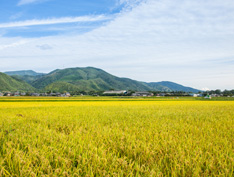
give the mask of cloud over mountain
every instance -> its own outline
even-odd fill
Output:
[[[36,21],[37,26],[33,26],[21,25],[24,23],[33,23],[33,21],[24,20],[16,29],[19,34],[9,37],[6,35],[0,38],[1,42],[0,47],[1,51],[0,56],[3,64],[0,66],[0,70],[9,67],[16,69],[21,69],[19,65],[13,63],[20,60],[28,68],[32,66],[40,71],[48,71],[55,68],[59,68],[77,66],[93,66],[102,68],[119,76],[126,76],[134,79],[146,81],[165,80],[171,80],[198,88],[222,88],[232,89],[234,85],[229,81],[234,79],[233,63],[234,55],[233,47],[234,43],[234,2],[230,0],[223,1],[219,0],[196,1],[172,0],[158,1],[160,0],[147,0],[141,1],[121,0],[117,2],[121,7],[119,11],[115,13],[106,13],[104,17],[113,17],[108,20],[101,22],[75,22],[68,25],[67,23],[59,24],[62,19],[61,17],[56,17],[56,22],[48,24],[43,20]],[[17,26],[9,22],[0,22],[0,26]],[[44,45],[53,46],[50,50],[41,50],[40,46]],[[26,33],[28,35],[32,33],[38,35],[31,37],[20,35]],[[8,28],[6,33],[15,30]],[[19,42],[23,40],[28,42],[24,43]],[[45,69],[44,62],[47,62]],[[126,7],[131,5],[131,9]]]

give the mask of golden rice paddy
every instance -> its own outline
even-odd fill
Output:
[[[114,176],[234,176],[234,101],[228,101],[114,101],[96,101],[92,101],[66,102],[61,101],[51,102],[0,102],[0,176]]]

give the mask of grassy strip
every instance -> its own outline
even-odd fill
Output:
[[[37,97],[31,98],[27,98],[24,97],[20,98],[16,98],[18,99],[12,98],[0,98],[0,102],[84,102],[95,101],[99,102],[106,101],[234,101],[234,98],[221,97],[217,98],[208,99],[200,98],[193,98],[189,97],[189,98],[184,97],[178,98],[173,97],[159,98],[143,98],[145,97],[137,98],[118,98],[120,97],[108,98],[104,97],[98,98],[91,97],[79,99],[75,98],[65,98],[67,99],[61,98],[45,98],[47,97],[41,98],[35,98]]]

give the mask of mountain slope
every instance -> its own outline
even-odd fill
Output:
[[[28,76],[32,76],[45,75],[44,73],[38,73],[32,70],[23,70],[19,71],[11,71],[3,72],[6,74],[11,76],[16,75],[23,76],[27,75]]]
[[[158,91],[162,91],[169,92],[174,91],[172,89],[166,86],[161,85],[157,82],[153,82],[151,83],[145,83],[151,88],[153,88],[150,90],[154,91],[157,90]]]
[[[13,78],[22,80],[30,84],[40,78],[44,76],[42,75],[38,75],[34,76],[30,75],[11,75],[12,78],[13,76]]]
[[[125,90],[133,90],[144,91],[148,90],[148,91],[152,89],[147,84],[129,79],[125,78],[120,78],[112,75],[100,69],[95,68],[91,67],[87,67],[85,68],[71,68],[60,70],[56,70],[52,72],[33,82],[32,83],[33,86],[39,89],[41,89],[45,88],[46,90],[50,89],[51,90],[53,88],[60,87],[60,90],[66,91],[68,91],[61,88],[63,87],[58,85],[60,84],[64,85],[64,83],[68,83],[74,86],[80,90],[84,90],[88,91],[95,90],[107,90],[111,89],[120,90],[124,89]],[[55,84],[56,82],[56,87],[55,86],[54,82]]]
[[[59,69],[55,70],[48,74],[37,73],[31,70],[5,72],[9,74],[14,74],[10,77],[9,75],[7,79],[5,74],[3,78],[1,87],[6,90],[20,90],[17,88],[21,88],[21,90],[30,90],[34,89],[34,87],[43,91],[54,91],[59,92],[70,91],[68,92],[77,91],[101,91],[113,89],[116,90],[122,90],[145,91],[163,91],[167,92],[176,91],[192,92],[196,93],[201,90],[194,89],[190,87],[185,87],[181,85],[171,82],[166,81],[160,82],[153,82],[149,83],[141,82],[133,80],[126,78],[120,78],[112,75],[100,69],[91,67],[87,67],[85,68],[77,68]],[[29,86],[27,83],[31,84],[33,86]],[[16,81],[18,82],[16,85]],[[2,79],[3,77],[2,73]]]
[[[42,90],[46,91],[50,91],[61,92],[61,93],[66,91],[70,92],[74,92],[82,89],[80,89],[80,88],[72,84],[64,82],[55,82],[47,86]]]
[[[3,73],[0,73],[0,91],[33,91],[36,89],[32,87],[32,86],[25,82],[21,80],[14,78]]]
[[[34,81],[40,78],[44,75],[46,74],[42,73],[38,73],[32,70],[24,70],[20,71],[9,71],[4,73],[6,74],[15,78],[15,79],[19,79],[24,81],[30,84]]]
[[[151,86],[155,84],[156,84],[167,87],[173,91],[178,91],[189,92],[198,93],[200,90],[189,87],[186,87],[182,85],[172,82],[166,81],[161,81],[163,82],[150,83],[147,85]]]

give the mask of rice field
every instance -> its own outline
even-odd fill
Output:
[[[234,176],[234,101],[162,101],[155,101],[107,100],[103,101],[99,99],[98,101],[91,100],[66,102],[62,100],[41,102],[29,101],[0,102],[0,176],[90,176],[187,176]]]

